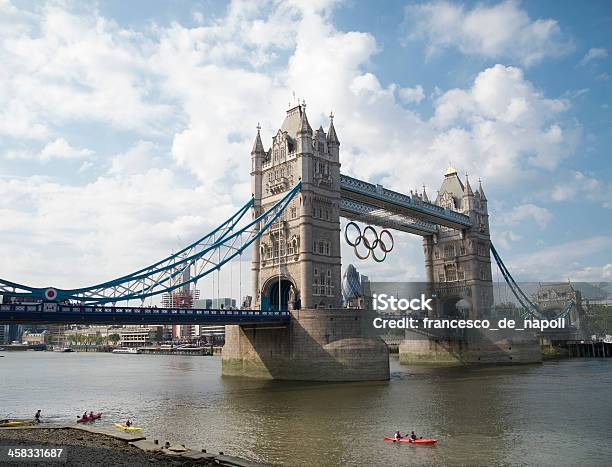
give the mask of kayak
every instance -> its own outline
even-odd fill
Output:
[[[114,424],[116,428],[126,431],[140,431],[145,430],[141,427],[129,426],[129,427],[123,424],[117,423]]]
[[[8,427],[21,426],[26,425],[33,424],[35,420],[31,419],[27,420],[1,420],[0,423],[0,427]]]
[[[436,439],[426,439],[422,438],[414,440],[412,440],[408,438],[403,437],[399,439],[399,442],[413,444],[431,445],[435,445],[436,444],[438,440]],[[397,442],[397,440],[393,437],[386,436],[385,435],[384,440]]]
[[[90,416],[89,415],[86,417],[82,417],[77,419],[77,423],[83,423],[99,419],[102,415],[101,411],[100,413],[96,413]]]

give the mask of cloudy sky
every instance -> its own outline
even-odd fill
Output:
[[[310,124],[327,126],[329,111],[333,111],[341,148],[342,172],[404,191],[425,185],[434,195],[449,161],[474,182],[481,177],[490,203],[493,241],[519,280],[612,280],[612,98],[612,5],[608,2],[536,2],[286,1],[250,2],[117,0],[96,2],[0,0],[0,277],[37,286],[77,287],[116,276],[150,263],[200,236],[250,197],[250,150],[258,121],[267,148],[294,93],[307,101]],[[351,262],[378,281],[423,278],[421,238],[397,234],[398,248],[383,265],[359,262],[348,249],[342,253],[344,266]],[[240,267],[226,273],[236,277]]]

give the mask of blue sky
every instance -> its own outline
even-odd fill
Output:
[[[612,5],[608,2],[445,2],[369,1],[212,2],[181,1],[35,2],[0,0],[0,207],[0,277],[40,285],[70,287],[112,277],[153,261],[206,231],[249,196],[249,150],[259,121],[267,148],[293,94],[307,99],[310,124],[328,126],[328,112],[335,111],[343,172],[405,191],[426,185],[429,193],[435,193],[449,160],[475,183],[480,176],[490,203],[493,240],[517,277],[526,280],[612,280],[612,169],[610,161],[612,114]],[[342,258],[377,280],[420,279],[423,273],[420,238],[397,234],[398,248],[382,266],[360,262],[344,249]]]

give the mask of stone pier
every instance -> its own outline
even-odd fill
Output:
[[[399,344],[399,355],[400,363],[405,364],[439,365],[452,366],[487,364],[517,364],[538,363],[542,362],[542,355],[539,343],[536,336],[526,332],[516,331],[499,331],[469,330],[463,338],[433,338],[407,331],[406,338]]]
[[[389,380],[389,359],[387,346],[379,337],[371,335],[368,329],[368,318],[364,312],[356,310],[336,309],[303,309],[291,312],[293,318],[289,324],[284,326],[226,326],[226,341],[222,354],[222,373],[226,376],[237,376],[268,379],[322,381],[344,381]]]

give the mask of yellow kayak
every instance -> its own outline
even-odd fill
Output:
[[[113,424],[119,429],[126,431],[140,431],[145,430],[141,427],[129,426],[129,427],[123,424],[117,423]]]
[[[4,420],[0,421],[0,427],[10,427],[28,425],[34,423],[33,419],[29,420]]]

